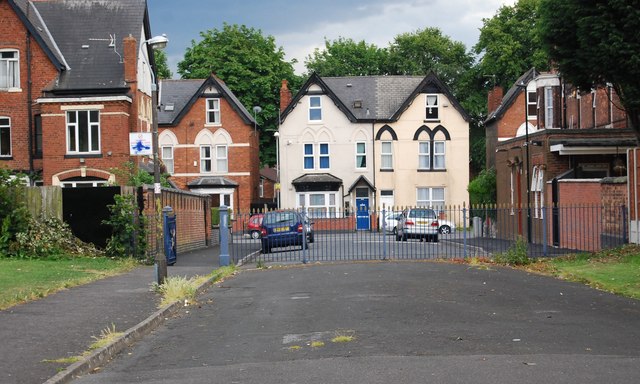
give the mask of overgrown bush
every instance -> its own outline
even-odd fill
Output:
[[[478,205],[495,204],[497,200],[496,173],[495,168],[489,168],[481,171],[479,175],[470,182],[468,188],[470,203],[474,206]]]
[[[137,209],[138,209],[134,195],[114,195],[114,204],[108,206],[109,210],[111,214],[109,219],[103,221],[103,223],[112,227],[112,235],[108,241],[105,251],[108,256],[115,257],[132,257],[145,261],[147,245],[146,240],[146,219],[143,215],[139,215]]]
[[[92,256],[101,255],[101,251],[97,250],[93,245],[84,243],[75,237],[67,224],[60,220],[55,218],[42,219],[40,220],[32,218],[29,221],[28,229],[23,232],[17,233],[15,241],[11,246],[11,254],[15,256],[26,258],[49,258],[75,256]]]
[[[513,245],[506,251],[502,253],[496,255],[495,260],[498,263],[510,265],[527,265],[531,263],[531,260],[528,255],[528,245],[526,241],[523,237],[519,236],[514,245]]]
[[[18,233],[26,231],[29,226],[30,215],[23,200],[24,188],[20,175],[14,176],[6,169],[0,169],[0,256],[11,256],[12,245],[15,241]]]

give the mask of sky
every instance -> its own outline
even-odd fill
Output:
[[[165,50],[174,78],[178,78],[177,63],[183,59],[186,49],[200,40],[200,32],[215,29],[222,29],[223,23],[244,25],[258,29],[266,36],[274,36],[277,47],[282,47],[288,60],[297,59],[298,63],[293,67],[299,75],[305,72],[304,61],[316,48],[323,48],[325,39],[332,40],[342,37],[386,47],[396,35],[430,27],[436,27],[453,40],[463,42],[469,50],[477,41],[483,18],[491,18],[502,5],[513,5],[517,0],[397,0],[393,1],[375,0],[325,0],[317,1],[295,0],[178,0],[148,0],[152,35],[166,34],[170,42]]]

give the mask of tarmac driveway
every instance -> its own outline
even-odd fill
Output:
[[[630,383],[640,381],[640,303],[574,284],[503,268],[481,269],[464,265],[433,262],[372,262],[357,264],[310,265],[268,270],[248,270],[211,289],[200,298],[200,307],[186,307],[181,313],[96,374],[77,379],[77,383],[534,383]],[[350,341],[338,343],[331,340],[337,335],[355,337]]]

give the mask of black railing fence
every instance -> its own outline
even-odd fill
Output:
[[[310,216],[313,232],[312,242],[307,235],[302,245],[275,247],[268,253],[262,253],[260,234],[254,233],[257,212],[247,213],[233,212],[230,222],[229,251],[231,259],[236,263],[242,260],[268,262],[313,262],[378,260],[463,259],[472,257],[491,258],[512,248],[519,240],[527,244],[527,252],[530,257],[551,257],[569,253],[592,252],[619,246],[628,242],[627,210],[625,206],[582,205],[549,207],[502,207],[489,205],[474,207],[444,207],[435,209],[437,225],[437,238],[431,235],[427,238],[404,239],[396,234],[397,218],[406,208],[397,208],[349,212],[298,209]],[[432,233],[435,225],[432,221],[428,230]]]

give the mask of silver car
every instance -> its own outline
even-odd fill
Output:
[[[439,226],[438,218],[436,213],[433,209],[427,208],[412,208],[410,209],[405,209],[399,219],[397,225],[396,241],[405,241],[409,238],[417,238],[421,240],[438,242]]]

